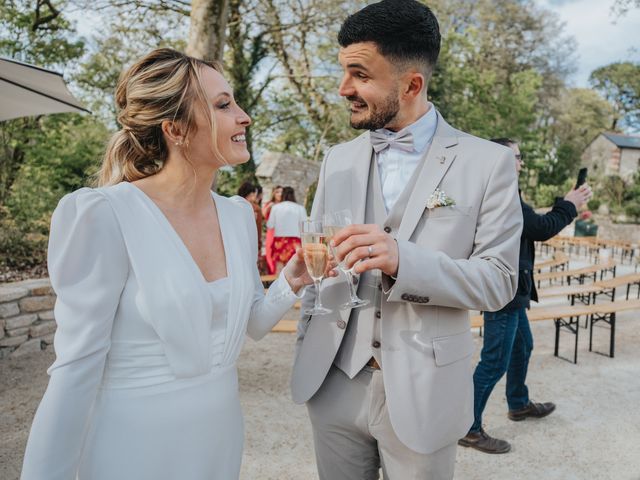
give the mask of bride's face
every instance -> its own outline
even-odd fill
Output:
[[[211,139],[211,129],[207,114],[202,108],[197,108],[195,114],[196,131],[190,141],[190,149],[194,157],[206,162],[215,162],[215,166],[219,167],[225,164],[236,165],[248,161],[250,157],[245,139],[246,129],[251,123],[251,119],[235,102],[232,90],[225,78],[217,71],[209,67],[203,67],[201,77],[204,91],[213,111],[213,118],[216,129],[216,141],[219,154],[225,162],[221,162],[214,154]]]

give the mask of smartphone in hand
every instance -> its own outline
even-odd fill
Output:
[[[575,187],[576,190],[578,188],[586,182],[587,175],[587,171],[588,171],[587,167],[585,167],[580,169],[578,174],[577,181]]]

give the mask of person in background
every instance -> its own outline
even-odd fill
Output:
[[[258,186],[246,180],[238,189],[238,195],[248,201],[251,205],[253,209],[257,229],[258,251],[258,256],[260,256],[262,248],[262,238],[263,216],[258,199]]]
[[[264,233],[266,221],[262,212],[263,194],[263,187],[258,183],[256,183],[256,198],[255,203],[260,209],[261,222],[259,232],[259,241],[260,247],[258,253],[258,267],[261,275],[268,273],[268,266],[266,260],[265,254],[264,239]]]
[[[295,193],[292,187],[284,187],[282,190],[282,201],[272,206],[266,227],[274,229],[274,240],[272,250],[272,257],[276,266],[276,273],[279,273],[283,267],[295,253],[297,248],[301,245],[299,226],[300,222],[307,218],[307,213],[303,206],[296,202]]]
[[[258,183],[256,183],[256,198],[255,202],[262,210],[263,194],[263,187]],[[264,218],[264,215],[261,216]]]
[[[276,263],[273,256],[274,229],[267,227],[265,242],[265,258],[269,274],[274,274],[276,270]],[[282,201],[283,186],[278,185],[274,187],[270,200],[263,206],[262,211],[265,222],[268,222],[271,210],[274,205]]]
[[[543,215],[536,214],[533,209],[520,198],[524,223],[520,244],[518,288],[514,299],[500,310],[493,312],[484,312],[484,335],[480,361],[474,372],[474,423],[465,437],[459,440],[459,445],[476,449],[485,453],[499,454],[509,452],[511,447],[507,441],[491,437],[484,430],[482,424],[482,414],[493,388],[503,375],[507,373],[506,392],[509,420],[519,421],[529,418],[542,418],[553,412],[556,407],[554,403],[535,403],[530,400],[525,381],[530,357],[533,347],[533,339],[526,311],[530,306],[530,300],[538,301],[533,274],[535,255],[534,241],[545,241],[553,237],[573,221],[579,211],[592,196],[591,188],[586,184],[567,193],[564,198],[557,198],[552,210]],[[522,167],[522,156],[517,142],[507,138],[495,138],[493,142],[509,147],[514,151],[516,162],[515,167],[519,175]]]

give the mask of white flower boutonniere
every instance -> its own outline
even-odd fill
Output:
[[[452,206],[456,204],[455,200],[450,197],[443,191],[437,188],[431,195],[427,201],[426,208],[431,210],[439,207]]]

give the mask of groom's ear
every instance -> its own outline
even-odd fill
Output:
[[[413,70],[409,70],[403,75],[404,79],[404,88],[402,94],[408,101],[419,96],[423,94],[426,90],[426,79],[423,73]]]

